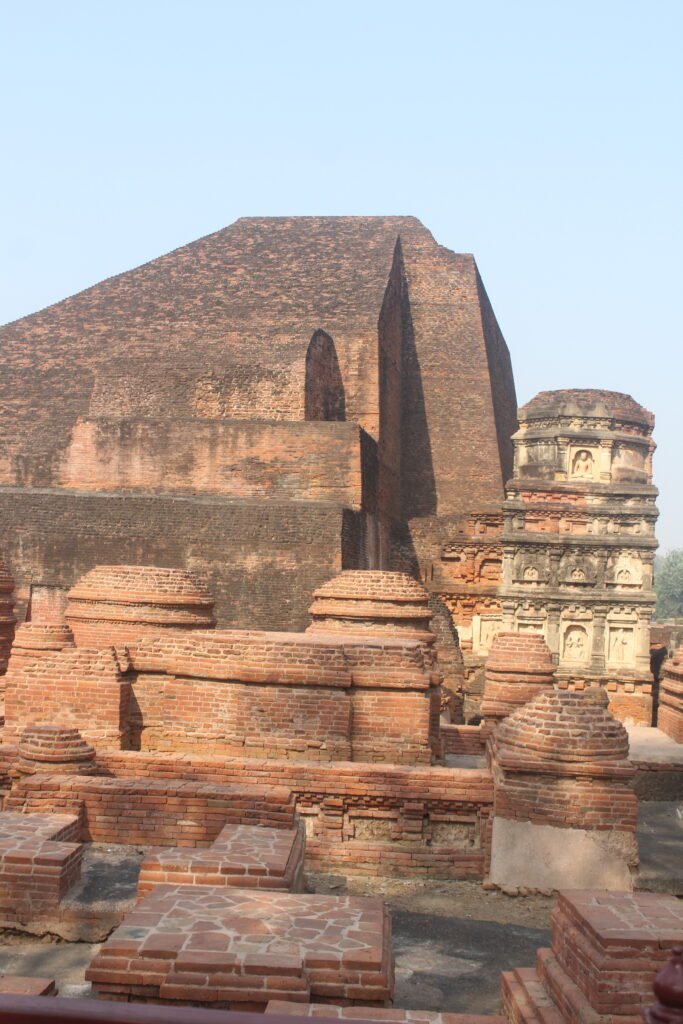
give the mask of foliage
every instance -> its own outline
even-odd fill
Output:
[[[683,549],[675,549],[668,552],[665,556],[657,558],[655,564],[655,589],[657,597],[656,615],[659,621],[671,618],[683,617]]]

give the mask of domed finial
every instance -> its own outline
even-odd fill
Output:
[[[673,947],[671,958],[665,966],[657,975],[653,986],[658,1002],[644,1013],[645,1024],[683,1024],[683,946]]]

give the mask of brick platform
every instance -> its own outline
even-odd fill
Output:
[[[560,892],[557,906],[552,913],[552,948],[539,950],[537,968],[502,973],[502,996],[504,1012],[512,1024],[535,1024],[539,1019],[548,1024],[570,1023],[641,1024],[643,1009],[652,1002],[652,986],[655,974],[668,961],[671,949],[683,937],[683,903],[672,896],[649,893],[587,891]]]
[[[266,1007],[266,1014],[290,1015],[301,1017],[320,1017],[328,1019],[385,1021],[397,1024],[504,1024],[504,1018],[492,1015],[481,1015],[417,1010],[393,1009],[361,1006],[349,1007],[334,1006],[326,1004],[310,1004],[306,1006],[293,1002],[281,1000],[272,1000]]]
[[[303,824],[294,829],[279,829],[238,825],[226,825],[208,850],[191,850],[179,848],[152,849],[142,863],[138,886],[139,895],[145,895],[159,884],[174,883],[298,891],[302,886],[305,843]]]
[[[271,999],[286,999],[308,1004],[313,996],[319,1001],[380,1006],[393,996],[393,968],[390,920],[381,900],[346,896],[297,895],[191,885],[160,885],[139,904],[105,943],[85,973],[98,996],[116,1000],[208,1005],[230,1009],[263,1010]]]
[[[20,814],[4,812],[0,816],[0,924],[7,926],[31,923],[54,912],[67,892],[80,876],[82,847],[78,840],[80,828],[78,818],[67,815]]]
[[[39,977],[32,977],[8,975],[0,975],[0,995],[13,995],[33,997],[38,996],[57,996],[57,987],[54,979]]]

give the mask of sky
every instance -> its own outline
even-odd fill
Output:
[[[679,0],[451,0],[332,2],[309,0],[0,0],[0,323],[16,319],[248,215],[417,215],[440,242],[455,251],[474,253],[511,353],[520,405],[545,388],[594,387],[627,392],[656,414],[655,482],[660,488],[660,550],[683,547],[681,252],[683,161],[683,3]]]

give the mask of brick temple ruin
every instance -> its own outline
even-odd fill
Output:
[[[537,972],[522,968],[502,976],[501,1005],[509,1024],[636,1018],[683,922],[674,896],[639,892],[638,802],[680,795],[683,778],[683,648],[666,652],[657,687],[649,670],[657,493],[652,482],[653,416],[628,396],[594,389],[544,392],[517,411],[510,358],[472,257],[448,252],[413,218],[250,218],[2,329],[0,396],[0,682],[5,705],[0,748],[0,929],[103,943],[86,974],[100,1000],[314,1016],[459,1024],[502,1020],[395,1009],[391,919],[381,899],[308,892],[307,871],[432,880],[474,880],[505,894],[559,893],[551,950],[540,950]],[[83,898],[87,866],[100,845],[144,850],[133,890],[95,906]],[[629,950],[630,993],[616,1009],[608,994],[622,946]],[[655,733],[667,752],[658,758],[634,742],[634,727]],[[54,995],[51,979],[36,979],[25,991]]]

